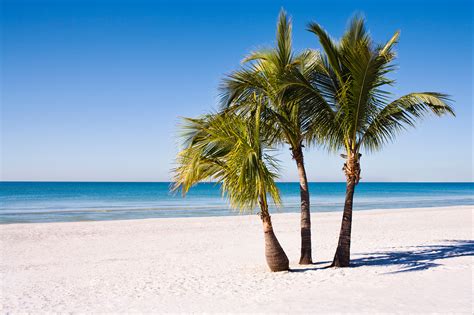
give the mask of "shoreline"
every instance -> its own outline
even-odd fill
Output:
[[[182,216],[158,217],[132,218],[113,218],[92,220],[62,221],[45,221],[23,222],[5,222],[0,220],[0,227],[6,225],[42,224],[61,223],[99,222],[120,221],[150,220],[173,219],[184,219],[203,218],[205,219],[216,218],[250,216],[256,215],[256,213],[243,213],[241,214],[236,211],[229,210],[229,212],[225,214],[210,215]],[[373,212],[407,211],[437,209],[461,208],[474,207],[474,205],[469,205],[464,205],[437,206],[423,207],[397,208],[385,208],[363,209],[354,209],[354,213],[363,212]],[[341,210],[315,211],[311,211],[311,216],[327,213],[342,213],[342,205]],[[285,212],[273,211],[269,214],[273,215],[298,214],[298,211],[289,211]],[[81,213],[85,211],[57,212],[54,211],[50,212],[34,212],[34,214],[41,214],[48,213],[46,214],[61,213]],[[91,213],[99,213],[102,211],[91,211]],[[130,210],[132,212],[138,210]],[[107,212],[114,212],[112,211],[104,211]],[[0,211],[0,216],[2,215]]]
[[[269,313],[280,312],[326,313],[331,312],[437,312],[470,313],[472,302],[472,258],[474,251],[472,236],[473,206],[455,207],[359,211],[353,218],[352,268],[325,268],[332,258],[337,242],[341,217],[340,212],[313,213],[313,256],[315,264],[307,266],[298,266],[299,248],[299,213],[272,214],[275,232],[290,261],[291,272],[271,273],[266,267],[263,251],[263,239],[261,223],[257,217],[243,216],[145,219],[84,222],[63,222],[1,225],[0,230],[0,242],[2,253],[0,268],[2,291],[0,298],[0,312],[195,312]]]

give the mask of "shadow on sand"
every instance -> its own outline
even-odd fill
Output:
[[[387,251],[361,254],[363,257],[351,260],[351,267],[355,268],[365,266],[398,266],[399,270],[389,272],[390,274],[404,272],[418,271],[433,268],[442,265],[439,260],[456,257],[467,256],[474,256],[474,241],[470,240],[449,240],[444,244],[411,247],[407,250],[403,251]],[[290,272],[304,272],[312,270],[319,270],[329,268],[330,261],[326,261],[307,266],[301,266],[297,269],[291,269]]]
[[[474,256],[474,241],[470,240],[448,240],[445,244],[420,246],[412,247],[408,250],[404,251],[390,251],[371,253],[363,253],[364,257],[358,258],[351,261],[351,267],[370,266],[399,266],[399,270],[391,272],[389,273],[396,273],[414,271],[425,270],[442,265],[439,260],[456,257],[467,256]]]
[[[296,269],[290,268],[289,272],[304,272],[316,270],[320,270],[330,268],[329,265],[332,262],[328,261],[322,261],[320,262],[314,262],[313,264],[307,265],[299,265]]]

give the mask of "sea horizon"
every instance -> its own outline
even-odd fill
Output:
[[[171,192],[170,187],[173,182],[108,182],[90,181],[86,182],[76,181],[0,181],[0,224],[17,223],[62,222],[115,220],[153,218],[205,217],[241,215],[229,207],[219,188],[219,184],[211,182],[200,183],[192,188],[184,198],[180,192]],[[354,210],[417,208],[466,205],[474,205],[474,183],[470,182],[361,182],[357,188],[357,195],[354,201]],[[311,194],[311,212],[333,212],[342,211],[345,191],[345,182],[310,182],[309,187]],[[277,182],[282,198],[282,206],[278,208],[272,206],[271,210],[275,213],[300,212],[299,182]],[[243,214],[256,214],[257,209]]]
[[[110,181],[106,180],[102,181],[84,180],[0,180],[0,183],[175,183],[172,181],[135,181],[131,180],[119,181]],[[360,183],[470,183],[474,184],[474,181],[372,181],[368,180]],[[308,181],[308,183],[346,183],[346,181]],[[275,183],[300,183],[296,180],[292,181],[280,181],[276,180]],[[209,183],[214,184],[219,182],[210,181],[200,182],[203,183]]]

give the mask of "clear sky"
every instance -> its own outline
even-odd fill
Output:
[[[196,116],[216,107],[217,88],[222,76],[237,68],[245,54],[256,48],[273,44],[276,21],[279,9],[283,6],[294,19],[294,41],[296,49],[319,48],[315,36],[305,30],[308,21],[321,23],[335,38],[341,35],[350,16],[359,11],[366,16],[369,29],[377,41],[386,41],[400,28],[401,36],[398,48],[397,96],[413,91],[435,91],[449,93],[454,99],[457,118],[431,118],[422,122],[417,129],[410,130],[380,152],[362,156],[362,176],[364,181],[472,181],[472,143],[473,5],[471,1],[233,1],[40,1],[2,0],[1,92],[2,112],[2,180],[159,181],[169,181],[177,144],[177,125],[180,116]],[[306,154],[309,181],[343,181],[342,158],[312,148]],[[285,148],[278,157],[282,163],[282,181],[296,181],[298,172]]]

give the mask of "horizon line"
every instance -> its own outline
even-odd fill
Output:
[[[18,180],[0,180],[0,183],[174,183],[174,181],[106,181],[108,180],[100,181],[74,180]],[[359,183],[474,183],[472,179],[471,181],[362,181]],[[346,183],[346,181],[308,181],[308,183]],[[196,183],[199,184],[219,184],[219,182],[207,181]],[[299,183],[299,181],[276,181],[276,183]]]

